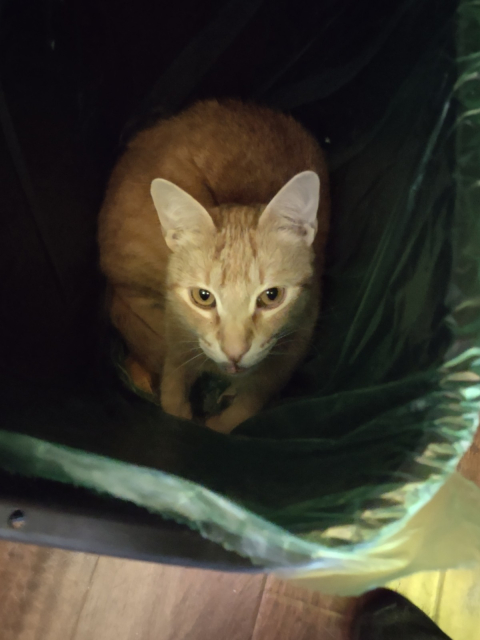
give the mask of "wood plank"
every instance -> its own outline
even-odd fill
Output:
[[[346,640],[345,629],[354,599],[328,596],[306,590],[276,578],[268,576],[252,640]]]
[[[250,640],[255,624],[265,580],[263,575],[231,574],[181,568],[108,558],[100,558],[73,640],[209,640],[213,638],[233,640]]]
[[[0,640],[65,640],[71,637],[98,559],[91,555],[0,541]]]

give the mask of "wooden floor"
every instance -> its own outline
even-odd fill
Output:
[[[2,542],[0,546],[0,640],[295,640],[340,638],[338,625],[343,622],[344,612],[349,603],[347,599],[326,597],[304,591],[270,577],[220,573],[155,565]]]
[[[345,630],[352,605],[352,599],[324,596],[306,591],[271,577],[219,573],[155,565],[9,543],[0,541],[0,640],[347,640]],[[480,572],[453,571],[444,573],[420,574],[391,585],[405,594],[432,617],[455,640],[480,640]],[[462,463],[462,473],[480,485],[480,448],[475,444]]]

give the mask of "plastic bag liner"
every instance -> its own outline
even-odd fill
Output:
[[[324,591],[354,593],[414,570],[454,566],[478,560],[480,552],[480,490],[455,473],[456,465],[476,434],[480,402],[480,4],[472,0],[407,0],[387,3],[338,1],[273,3],[260,0],[232,0],[221,5],[210,3],[195,32],[180,40],[182,48],[137,109],[132,128],[155,113],[172,113],[193,99],[210,95],[238,95],[290,111],[319,137],[329,153],[334,206],[323,311],[310,357],[282,399],[226,436],[163,414],[160,408],[123,389],[115,376],[44,385],[7,380],[2,385],[1,467],[10,473],[76,485],[130,502],[183,523],[226,548]]]

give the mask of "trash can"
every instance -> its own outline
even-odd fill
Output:
[[[1,234],[0,537],[150,560],[236,570],[276,569],[296,576],[323,571],[347,576],[336,591],[349,592],[348,575],[397,535],[440,495],[475,435],[480,407],[480,284],[478,268],[480,253],[480,8],[471,0],[321,0],[241,0],[173,3],[100,1],[20,0],[2,3],[0,23],[0,78],[2,230]],[[311,352],[280,399],[227,436],[170,416],[131,389],[119,373],[118,340],[106,323],[96,244],[96,220],[109,172],[128,137],[157,118],[174,114],[194,100],[208,97],[234,97],[259,102],[291,113],[317,137],[327,153],[331,175],[333,207],[322,312]],[[469,486],[468,503],[456,492],[457,515],[479,531],[468,509],[478,497]],[[480,555],[479,549],[464,544],[464,561]],[[384,576],[407,570],[408,562],[399,560]],[[368,586],[361,579],[350,592]]]

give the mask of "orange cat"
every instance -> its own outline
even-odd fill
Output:
[[[232,404],[222,413],[207,420],[207,426],[226,433],[257,412],[287,383],[294,369],[305,356],[318,313],[320,280],[329,216],[328,174],[322,152],[312,137],[292,118],[265,108],[232,101],[211,101],[197,103],[178,116],[162,121],[136,135],[113,171],[100,217],[99,238],[102,268],[110,283],[109,309],[112,321],[124,337],[132,355],[149,374],[160,375],[160,400],[164,411],[183,418],[192,418],[188,397],[191,386],[202,371],[220,371],[231,379]]]

